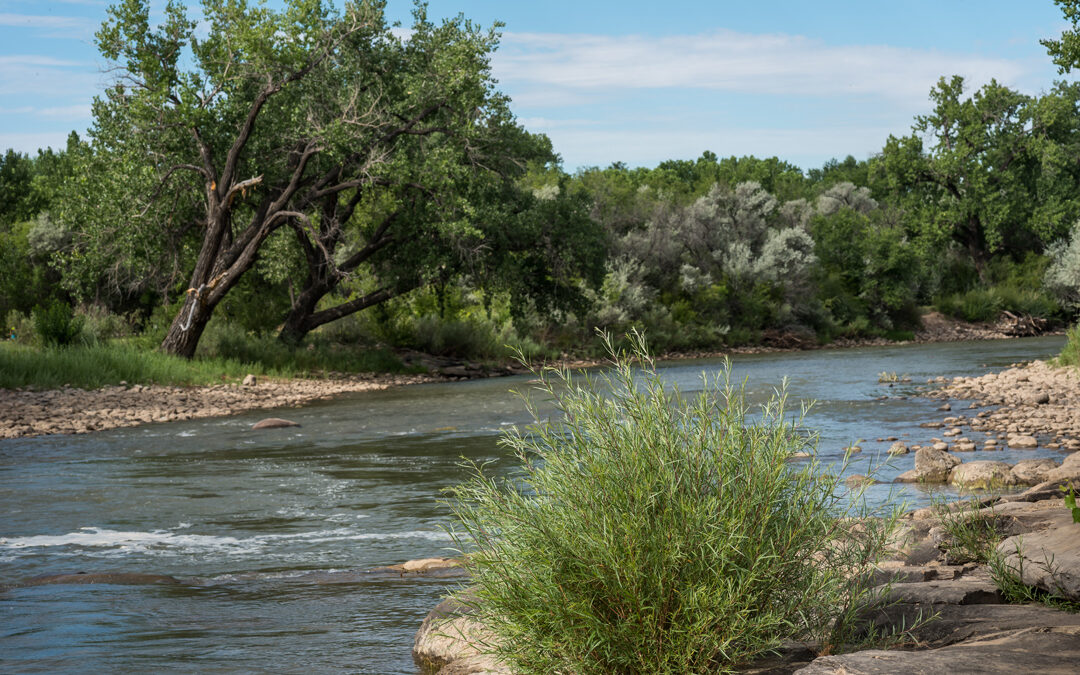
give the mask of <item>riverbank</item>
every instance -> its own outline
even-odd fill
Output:
[[[861,612],[867,631],[895,638],[877,640],[876,647],[832,656],[818,644],[786,641],[776,654],[739,668],[735,672],[816,675],[874,675],[884,673],[911,675],[932,672],[1013,672],[1074,673],[1080,650],[1080,524],[1074,522],[1060,486],[1040,485],[1020,494],[912,511],[902,517],[887,558],[861,573],[876,587],[882,602]],[[427,615],[414,638],[413,655],[422,672],[440,675],[484,674],[513,675],[513,670],[484,652],[497,641],[472,615],[470,607],[453,600],[444,600]],[[977,548],[964,547],[963,535],[988,522],[999,537],[981,542]],[[1001,563],[997,569],[986,561],[996,557]],[[998,584],[1006,573],[1012,584]]]
[[[53,434],[76,434],[144,424],[223,416],[253,410],[297,406],[346,393],[385,389],[389,387],[445,380],[445,376],[421,375],[372,375],[368,376],[347,376],[331,379],[262,379],[249,376],[248,383],[190,387],[150,385],[117,385],[89,391],[70,387],[46,391],[0,390],[0,439]]]
[[[222,416],[255,410],[298,406],[346,393],[375,390],[400,385],[468,379],[522,373],[523,369],[504,366],[489,367],[481,364],[415,353],[405,353],[402,359],[407,366],[426,369],[429,373],[420,375],[380,374],[332,374],[322,379],[252,377],[256,384],[227,383],[195,386],[129,385],[125,383],[91,390],[68,387],[40,391],[29,389],[0,389],[0,439],[16,438],[52,434],[76,434],[145,424]],[[751,354],[905,344],[879,338],[863,339],[841,339],[823,346],[791,334],[768,335],[764,345],[713,351],[661,355],[659,360],[677,360]],[[931,313],[923,317],[923,327],[911,342],[924,343],[1001,339],[1010,337],[992,325],[966,324]],[[567,358],[550,364],[578,368],[602,365],[603,360]]]

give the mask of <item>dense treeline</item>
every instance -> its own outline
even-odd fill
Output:
[[[827,341],[837,337],[903,336],[918,327],[921,308],[929,306],[967,320],[994,320],[1002,310],[1067,322],[1080,307],[1080,84],[1063,82],[1033,98],[993,82],[970,92],[961,77],[942,78],[930,93],[933,110],[914,120],[911,135],[884,139],[881,151],[867,160],[848,158],[806,171],[775,158],[701,156],[638,169],[620,164],[565,173],[547,138],[520,128],[491,78],[488,60],[498,37],[460,18],[435,25],[419,4],[407,39],[389,29],[378,3],[348,3],[340,14],[316,1],[292,2],[281,13],[234,4],[206,9],[210,35],[200,40],[181,5],[170,4],[163,25],[150,28],[148,3],[130,0],[112,7],[97,42],[122,75],[94,103],[94,124],[85,140],[72,134],[65,150],[3,155],[0,170],[0,315],[18,340],[73,341],[133,336],[175,354],[217,353],[258,358],[258,345],[342,342],[410,348],[469,357],[497,356],[510,343],[530,353],[579,352],[598,326],[619,334],[638,326],[660,350],[696,350],[773,340]],[[1047,46],[1065,71],[1075,62],[1069,33]]]

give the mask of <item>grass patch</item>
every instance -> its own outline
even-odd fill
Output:
[[[46,389],[67,386],[89,389],[126,382],[133,384],[200,385],[239,380],[249,373],[273,377],[314,377],[330,372],[401,372],[405,368],[389,350],[367,350],[323,347],[314,350],[290,349],[282,345],[275,346],[264,340],[252,340],[233,343],[233,351],[226,356],[204,356],[189,360],[163,354],[153,349],[118,341],[63,348],[37,348],[8,342],[0,344],[0,388],[23,388]]]
[[[552,368],[536,372],[539,394],[561,413],[550,418],[529,404],[536,424],[508,434],[501,441],[520,461],[520,473],[505,480],[490,477],[474,464],[472,479],[454,489],[451,505],[461,525],[452,533],[467,557],[474,595],[460,597],[497,639],[485,647],[505,659],[516,673],[648,673],[727,672],[773,650],[789,637],[813,642],[826,654],[858,638],[865,625],[856,617],[876,597],[865,572],[881,557],[896,517],[864,518],[858,491],[845,488],[835,467],[788,462],[796,452],[813,450],[817,441],[798,432],[799,420],[786,416],[783,395],[751,413],[741,390],[724,376],[704,382],[703,392],[689,401],[661,380],[639,334],[631,334],[632,354],[617,354],[607,339],[614,368],[595,377]]]
[[[943,314],[970,322],[994,322],[1004,310],[1021,315],[1029,315],[1040,318],[1052,319],[1060,313],[1060,306],[1045,291],[1003,284],[986,288],[978,288],[937,298],[935,304]]]
[[[1059,356],[1055,360],[1056,365],[1063,367],[1075,367],[1080,368],[1080,322],[1078,324],[1067,330],[1067,342]]]
[[[949,505],[940,502],[935,505],[940,523],[947,534],[940,547],[945,551],[947,564],[959,565],[972,562],[989,563],[993,559],[996,545],[1003,539],[1001,520],[992,513],[986,512],[979,501],[973,499],[965,502]]]

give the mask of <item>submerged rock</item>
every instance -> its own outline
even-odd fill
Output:
[[[251,428],[253,430],[290,427],[300,427],[301,425],[296,422],[280,418],[266,418],[254,424]]]

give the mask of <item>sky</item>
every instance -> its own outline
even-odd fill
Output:
[[[461,14],[483,26],[502,21],[502,41],[491,62],[500,90],[512,97],[512,109],[527,129],[549,135],[567,170],[616,162],[649,167],[668,159],[694,159],[707,150],[722,156],[775,156],[806,169],[849,155],[863,160],[881,149],[889,135],[909,134],[914,117],[930,111],[929,90],[941,76],[964,75],[972,90],[993,79],[1028,94],[1040,94],[1062,78],[1038,40],[1057,36],[1068,26],[1052,0],[860,0],[770,0],[766,2],[598,0],[430,0],[429,12],[433,19]],[[0,0],[0,147],[33,154],[45,147],[62,148],[72,129],[83,135],[91,124],[90,103],[107,81],[107,64],[97,52],[92,37],[106,15],[106,0]],[[389,0],[387,14],[408,26],[412,2]],[[199,3],[190,1],[193,16]]]

